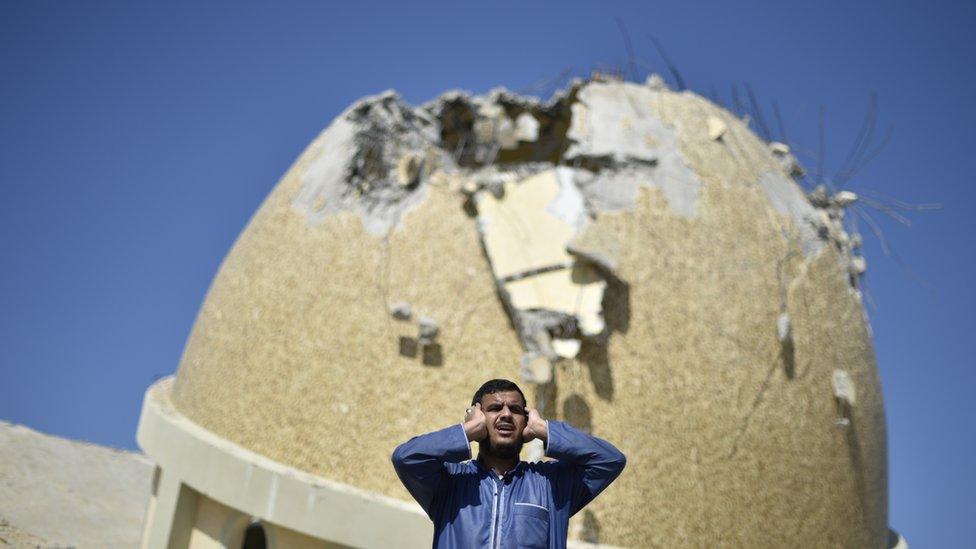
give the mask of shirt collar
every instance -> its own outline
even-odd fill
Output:
[[[497,479],[505,481],[515,477],[516,475],[521,476],[527,463],[521,460],[517,463],[515,467],[506,472],[500,479],[491,468],[486,465],[481,458],[480,452],[478,456],[474,461],[478,468],[482,473]]]

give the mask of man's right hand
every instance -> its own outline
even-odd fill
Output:
[[[467,409],[464,419],[463,427],[469,441],[479,441],[484,440],[487,436],[487,431],[486,418],[481,408],[481,404],[477,403]]]

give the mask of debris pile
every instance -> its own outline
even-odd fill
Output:
[[[849,279],[852,289],[859,291],[859,277],[866,272],[867,266],[865,258],[857,253],[862,244],[862,237],[858,234],[850,235],[845,226],[845,210],[855,204],[859,198],[856,193],[844,190],[839,191],[831,195],[828,191],[826,185],[821,184],[808,194],[808,200],[816,209],[818,213],[817,225],[820,237],[834,244],[849,274]]]

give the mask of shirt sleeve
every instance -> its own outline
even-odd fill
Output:
[[[567,474],[560,476],[558,489],[570,498],[570,517],[591,501],[617,478],[626,465],[626,456],[610,443],[604,440],[584,433],[562,422],[550,420],[546,448],[546,456],[554,458],[563,463]]]
[[[429,516],[433,519],[433,503],[440,491],[444,489],[448,474],[445,464],[460,462],[471,458],[471,451],[463,425],[457,424],[438,431],[414,437],[397,447],[392,454],[393,465],[402,483]]]

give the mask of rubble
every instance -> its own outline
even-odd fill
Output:
[[[859,196],[855,193],[850,191],[840,191],[834,195],[833,199],[833,203],[843,208],[851,205],[858,200]]]
[[[658,163],[667,151],[674,148],[675,138],[673,129],[667,128],[660,119],[648,116],[638,108],[620,109],[621,105],[644,104],[652,102],[656,93],[649,88],[627,83],[591,83],[578,91],[577,101],[572,104],[572,118],[567,137],[570,144],[564,156],[569,160],[576,158],[608,158],[619,164],[635,160]]]
[[[779,161],[782,169],[787,175],[794,179],[800,179],[804,177],[806,173],[802,166],[793,154],[789,146],[780,142],[773,141],[769,143],[770,150]]]
[[[514,134],[516,139],[523,142],[535,142],[539,137],[539,123],[533,115],[528,112],[523,112],[516,118]]]
[[[340,212],[351,211],[359,214],[367,231],[377,236],[384,235],[397,226],[404,213],[426,196],[422,179],[433,170],[436,164],[445,162],[443,151],[436,148],[438,123],[426,112],[406,106],[394,92],[386,92],[357,102],[320,134],[313,145],[317,152],[301,174],[302,186],[292,205],[307,216],[310,224],[320,224],[327,218]]]
[[[503,89],[495,89],[486,96],[475,97],[463,92],[450,92],[423,106],[423,110],[440,122],[440,147],[449,153],[458,167],[473,169],[489,166],[531,162],[560,162],[570,115],[569,105],[579,84],[574,83],[565,94],[555,96],[547,103],[514,94]]]
[[[553,339],[551,343],[554,352],[559,358],[570,359],[575,358],[579,353],[581,346],[581,341],[578,339]]]
[[[785,312],[780,314],[777,320],[777,334],[778,340],[782,343],[786,343],[792,340],[792,336],[791,319],[788,313]]]
[[[400,158],[397,167],[397,183],[402,187],[410,187],[417,184],[423,167],[424,160],[421,155],[414,153],[409,153]]]
[[[439,327],[437,321],[430,317],[424,316],[419,319],[418,337],[417,339],[421,346],[428,346],[433,345],[439,333]]]
[[[662,76],[656,73],[651,73],[653,74],[648,75],[645,81],[645,85],[650,89],[657,91],[662,91],[668,89],[666,82]]]
[[[708,134],[709,139],[716,141],[721,139],[728,129],[728,128],[724,121],[717,117],[713,116],[709,116],[707,120]]]
[[[807,196],[810,203],[817,208],[826,208],[831,205],[830,198],[826,186],[822,184],[818,184]]]
[[[838,410],[838,416],[837,425],[843,427],[849,426],[851,421],[851,410],[856,404],[856,387],[848,372],[838,369],[834,369],[831,379],[834,395],[837,402]]]
[[[410,304],[404,301],[398,301],[390,306],[390,315],[399,320],[409,320],[412,316],[412,309]]]
[[[605,169],[596,174],[580,169],[575,177],[589,207],[598,212],[610,212],[633,209],[636,202],[638,192],[641,187],[655,187],[661,190],[671,211],[678,216],[690,219],[695,217],[701,190],[701,183],[696,176],[685,177],[683,161],[679,164],[670,161],[653,167],[641,165],[626,165]]]
[[[504,183],[505,192],[500,198],[488,192],[479,192],[475,196],[479,230],[484,248],[501,294],[512,315],[527,353],[522,362],[523,378],[534,383],[548,383],[552,378],[551,363],[558,355],[551,342],[555,335],[562,339],[600,336],[605,328],[601,304],[607,281],[589,261],[580,261],[566,250],[589,222],[584,197],[574,180],[574,170],[561,167],[540,172],[523,179]],[[570,345],[559,343],[559,349],[568,354]]]

